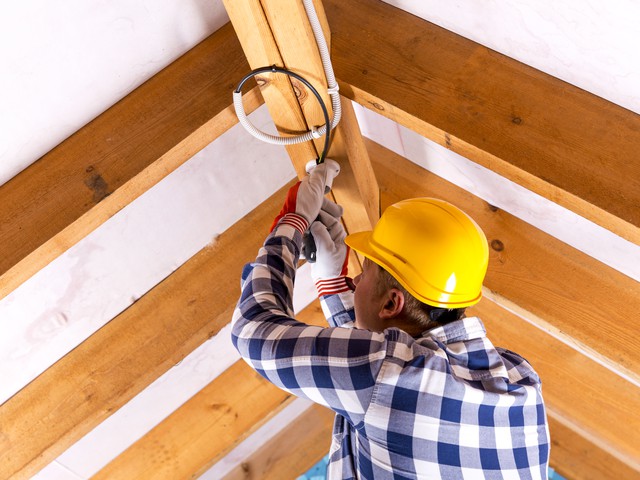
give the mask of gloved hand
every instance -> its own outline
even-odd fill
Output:
[[[340,173],[340,167],[338,163],[330,159],[326,159],[324,162],[314,168],[309,175],[292,187],[289,191],[282,209],[278,216],[275,219],[271,227],[271,232],[281,219],[287,214],[295,214],[300,216],[307,222],[298,222],[294,217],[290,223],[303,233],[310,224],[315,220],[319,213],[323,203],[324,195],[329,192],[324,189]]]
[[[340,220],[342,213],[342,207],[326,199],[316,221],[311,224],[310,231],[314,238],[317,250],[316,262],[311,264],[311,274],[317,288],[319,296],[339,293],[351,290],[351,280],[347,278],[347,272],[349,248],[344,242],[346,233]]]

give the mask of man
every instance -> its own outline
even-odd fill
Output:
[[[423,198],[399,202],[386,210],[373,231],[346,236],[347,244],[365,256],[362,274],[355,277],[355,293],[346,275],[348,250],[340,220],[341,207],[324,198],[325,186],[340,170],[335,162],[328,160],[292,189],[256,260],[243,270],[242,294],[234,315],[233,341],[243,358],[258,372],[279,387],[326,406],[336,412],[328,473],[330,479],[454,479],[497,478],[532,479],[547,478],[549,437],[539,378],[529,364],[515,353],[494,347],[486,336],[482,322],[476,317],[464,317],[465,308],[478,302],[489,257],[486,238],[474,221],[454,206],[440,200]],[[317,247],[317,260],[311,269],[330,328],[304,325],[293,318],[292,291],[303,235],[309,226]]]

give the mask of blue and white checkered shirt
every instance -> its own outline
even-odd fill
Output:
[[[381,333],[352,328],[353,314],[352,292],[326,296],[320,299],[331,328],[309,326],[293,319],[292,291],[301,242],[301,232],[282,221],[267,239],[255,262],[246,265],[242,277],[242,294],[234,314],[233,341],[240,354],[256,371],[280,388],[328,407],[336,412],[328,473],[330,479],[546,479],[549,450],[549,434],[538,375],[524,359],[513,352],[494,347],[488,339],[482,322],[476,317],[466,318],[426,332],[419,338],[413,338],[402,330],[390,328]]]

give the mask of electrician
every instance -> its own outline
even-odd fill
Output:
[[[549,433],[539,377],[528,362],[517,354],[492,345],[479,317],[465,317],[465,309],[479,301],[488,261],[487,241],[481,229],[470,217],[451,204],[432,198],[419,198],[401,201],[387,208],[373,230],[346,236],[340,220],[343,208],[324,197],[326,183],[339,173],[338,163],[328,159],[290,190],[284,205],[255,261],[245,266],[242,277],[242,293],[234,314],[232,340],[242,356],[257,372],[282,389],[328,407],[336,413],[328,471],[329,479],[543,479],[548,477]],[[309,326],[294,319],[292,294],[303,234],[309,228],[317,246],[317,261],[310,266],[329,328]],[[365,257],[362,273],[351,282],[346,271],[349,246]]]

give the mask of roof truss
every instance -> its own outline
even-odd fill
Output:
[[[639,244],[639,172],[640,122],[639,116],[380,2],[324,0],[332,33],[332,56],[342,94],[470,158]],[[640,470],[637,436],[639,400],[637,347],[630,341],[636,334],[625,312],[640,311],[640,287],[634,281],[372,143],[365,142],[382,194],[382,207],[398,199],[424,194],[449,198],[479,220],[494,245],[487,283],[491,299],[479,304],[483,317],[500,319],[488,327],[504,345],[520,351],[543,371],[554,438],[552,464],[558,471],[579,477],[595,458],[606,458],[613,478],[626,478]],[[4,252],[0,265],[0,297],[8,293],[235,123],[230,92],[249,68],[229,24],[0,188],[0,237]],[[0,474],[25,478],[40,469],[227,323],[236,300],[234,287],[213,280],[239,268],[261,245],[263,232],[253,225],[267,225],[280,206],[283,190],[224,234],[216,245],[199,253],[155,288],[0,407]],[[244,95],[248,111],[263,102],[257,88]],[[564,372],[550,359],[573,357]],[[368,221],[375,202],[358,215]],[[371,169],[356,160],[352,168]],[[178,447],[170,452],[172,458],[180,456]],[[568,385],[566,378],[581,379]],[[378,190],[373,183],[362,188]],[[163,435],[175,435],[169,427]]]

